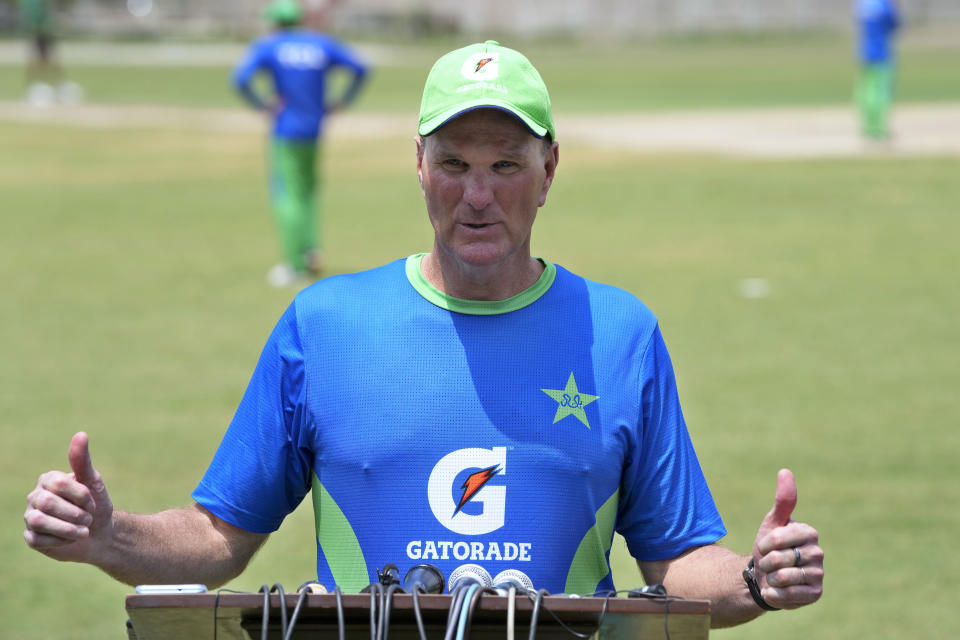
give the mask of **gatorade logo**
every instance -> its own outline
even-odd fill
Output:
[[[468,448],[449,453],[436,464],[430,475],[428,483],[428,500],[433,514],[442,525],[453,532],[465,535],[479,535],[489,533],[503,527],[505,520],[506,486],[490,484],[491,479],[506,473],[506,447],[493,447],[492,449]]]
[[[496,79],[499,74],[499,63],[498,65],[499,54],[495,52],[481,52],[469,56],[464,62],[461,69],[461,73],[466,80],[490,82]]]

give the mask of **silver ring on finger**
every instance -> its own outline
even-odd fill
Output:
[[[802,564],[802,560],[800,552],[798,548],[797,547],[793,547],[792,549],[794,553],[795,561],[794,567],[795,566],[799,566]]]
[[[808,580],[804,569],[801,565],[799,568],[801,575],[801,584],[805,585],[808,584]]]

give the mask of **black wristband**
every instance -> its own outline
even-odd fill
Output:
[[[754,560],[752,556],[746,568],[742,573],[744,579],[748,587],[750,594],[757,605],[762,609],[766,611],[777,611],[781,609],[769,605],[762,597],[761,592],[754,573]]]

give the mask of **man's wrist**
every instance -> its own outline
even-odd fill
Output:
[[[760,587],[756,578],[754,563],[754,559],[751,557],[746,569],[741,573],[747,585],[751,596],[756,604],[762,609],[766,611],[776,611],[780,609],[769,604],[762,598]]]

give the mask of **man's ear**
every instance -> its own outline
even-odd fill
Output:
[[[549,149],[544,155],[544,159],[545,177],[539,200],[539,205],[541,208],[545,204],[548,192],[552,184],[559,160],[559,149],[558,142],[554,141]]]
[[[422,165],[425,149],[425,141],[421,136],[417,135],[414,139],[416,146],[416,163],[418,180],[422,191],[423,189],[423,184]]]

